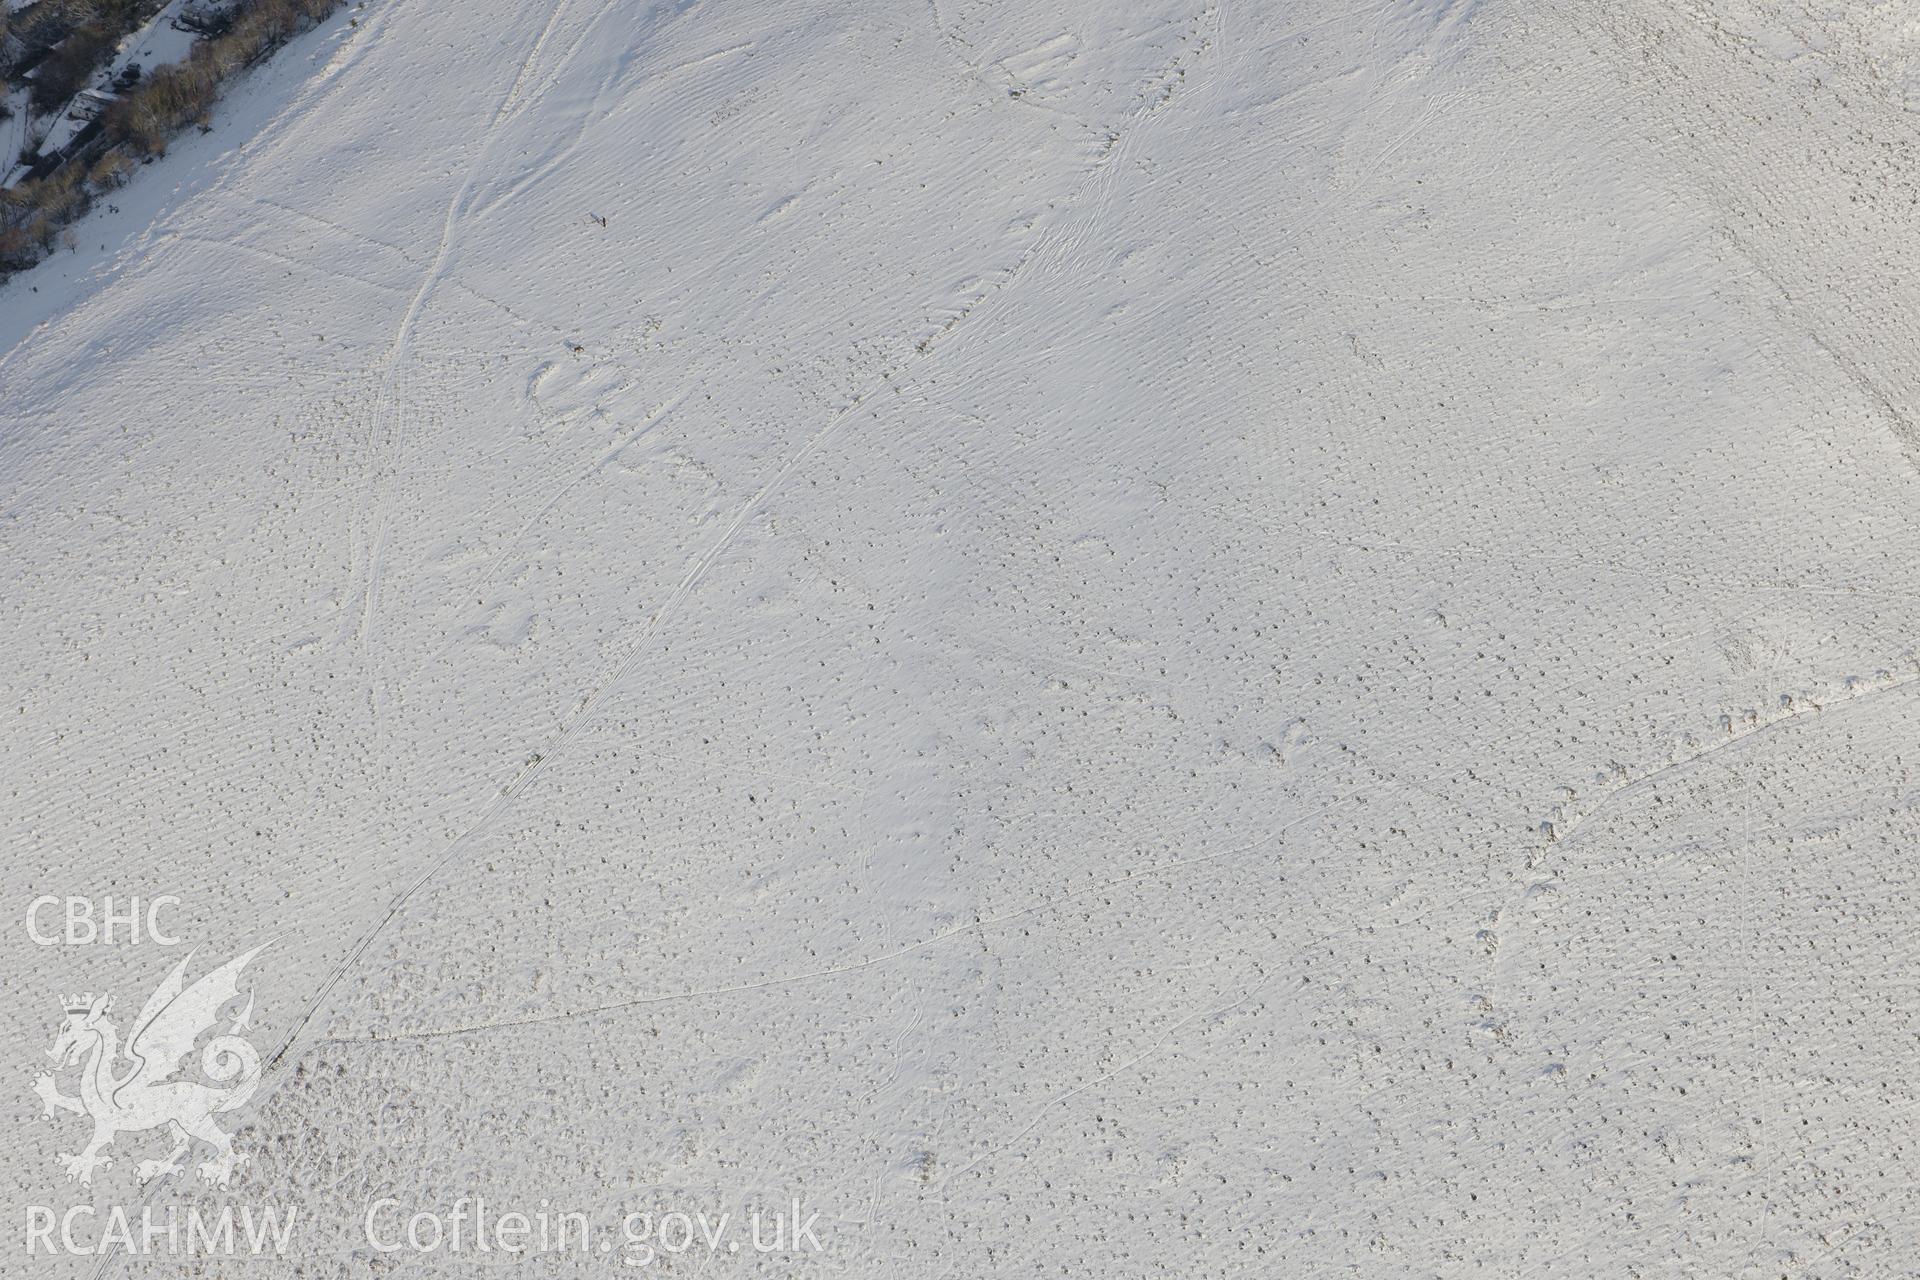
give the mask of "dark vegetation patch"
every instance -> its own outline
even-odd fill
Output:
[[[204,4],[190,9],[194,29],[201,32],[184,61],[157,69],[125,91],[57,154],[22,157],[32,165],[28,178],[0,192],[0,278],[30,266],[57,248],[74,242],[73,224],[99,200],[126,182],[137,164],[164,154],[171,141],[188,127],[210,128],[212,109],[230,83],[295,36],[310,29],[345,0],[247,0],[233,5]],[[83,88],[123,41],[163,6],[155,0],[42,0],[0,21],[0,92],[7,77],[31,75],[31,97],[36,112],[57,110]]]

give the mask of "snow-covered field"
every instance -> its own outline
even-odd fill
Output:
[[[651,1270],[677,1275],[1204,1277],[1890,1277],[1920,1274],[1917,1110],[1920,624],[1920,12],[1907,3],[1097,0],[366,2],[284,50],[45,264],[0,288],[1,828],[5,1276],[625,1275],[638,1254],[379,1251],[415,1211],[722,1213],[801,1202],[822,1248],[656,1248]],[[240,984],[265,1074],[235,1128],[232,1178],[136,1175],[170,1140],[127,1131],[86,1184],[64,1180],[89,1124],[35,1096],[74,994],[110,992],[120,1034],[190,949],[189,980],[270,939]],[[49,1251],[29,1227],[84,1204],[77,1244],[141,1206],[297,1210],[294,1244],[269,1258]],[[178,897],[157,919],[180,944],[39,945],[74,898]]]

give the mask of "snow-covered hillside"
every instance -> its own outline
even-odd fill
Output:
[[[8,1275],[474,1275],[512,1260],[369,1245],[368,1207],[683,1211],[803,1203],[823,1249],[668,1252],[653,1265],[677,1275],[1310,1277],[1903,1276],[1920,1270],[1908,1062],[1920,1042],[1914,851],[1920,828],[1920,499],[1917,20],[1906,3],[1096,0],[704,1],[369,0],[280,52],[51,259],[0,289],[1,825],[7,926],[0,976]],[[70,994],[111,992],[121,1031],[191,946],[196,975],[273,938],[247,973],[264,1070],[230,1184],[135,1175],[169,1140],[127,1133],[88,1185],[62,1180],[88,1125],[34,1096]],[[280,1260],[29,1251],[28,1210],[142,1205],[297,1207],[297,1244]],[[167,945],[39,945],[34,900],[169,895]],[[603,1255],[520,1260],[554,1275],[610,1274]]]

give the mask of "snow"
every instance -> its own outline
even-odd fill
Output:
[[[174,20],[185,6],[186,0],[173,0],[164,6],[128,41],[124,43],[107,76],[109,82],[127,63],[139,63],[144,73],[185,59],[199,34],[193,30],[176,25]]]
[[[663,1198],[725,1208],[798,1197],[823,1214],[824,1256],[715,1256],[704,1274],[1285,1276],[1903,1275],[1917,1253],[1903,1048],[1912,1043],[1915,632],[1920,535],[1907,23],[1889,6],[1628,3],[1552,10],[1488,0],[1265,6],[1197,1],[527,5],[359,6],[279,54],[46,263],[0,290],[0,458],[7,563],[6,896],[178,893],[177,927],[211,963],[264,941],[254,1023],[274,1065],[239,1145],[255,1157],[228,1191],[168,1183],[161,1202],[297,1203],[316,1268],[364,1275],[366,1203],[630,1206]],[[21,1138],[0,1169],[13,1204],[73,1202],[56,1164],[81,1122],[44,1120],[28,1090],[69,990],[140,999],[174,958],[155,947],[40,947],[12,934],[0,978]],[[94,1188],[103,1204],[138,1198],[127,1157]],[[397,1273],[466,1275],[461,1258],[405,1255]],[[78,1275],[92,1260],[36,1257],[27,1274]]]
[[[6,112],[5,118],[0,118],[0,159],[12,166],[14,160],[26,147],[29,140],[31,123],[28,113],[31,91],[24,87],[11,90],[0,99],[0,108]]]

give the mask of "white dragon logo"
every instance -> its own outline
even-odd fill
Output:
[[[216,1028],[222,1008],[237,996],[240,972],[267,943],[233,959],[182,990],[190,955],[179,963],[144,1004],[124,1048],[125,1071],[117,1029],[106,1016],[112,1002],[106,996],[82,995],[65,1000],[66,1021],[49,1055],[63,1072],[84,1057],[78,1098],[59,1093],[52,1073],[41,1073],[33,1086],[49,1117],[58,1109],[88,1116],[94,1125],[91,1141],[79,1155],[60,1155],[69,1180],[90,1185],[95,1168],[111,1167],[113,1161],[101,1154],[121,1134],[170,1126],[177,1144],[165,1160],[142,1160],[136,1169],[141,1182],[181,1171],[181,1160],[196,1139],[213,1146],[215,1155],[197,1166],[203,1180],[226,1187],[235,1169],[249,1158],[233,1149],[231,1137],[212,1117],[242,1107],[253,1095],[262,1077],[259,1055],[239,1033],[249,1027],[253,1004],[252,992],[225,1032],[208,1041],[200,1059],[203,1072],[218,1085],[171,1079],[203,1035]]]

